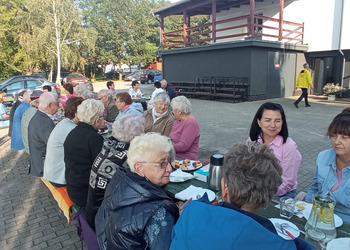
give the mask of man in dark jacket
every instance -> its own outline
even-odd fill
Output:
[[[167,82],[165,79],[162,79],[160,83],[161,83],[161,87],[167,92],[170,98],[170,100],[171,100],[177,96],[176,92],[172,84],[168,83]]]

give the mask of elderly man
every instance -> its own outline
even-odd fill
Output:
[[[21,131],[22,139],[26,153],[29,154],[28,135],[28,129],[29,123],[37,111],[38,109],[37,110],[39,103],[39,99],[38,99],[43,92],[44,91],[36,90],[30,95],[31,102],[30,103],[31,106],[27,109],[23,115],[21,122]]]
[[[44,161],[46,153],[46,148],[49,137],[51,133],[55,126],[54,120],[55,116],[53,115],[58,111],[59,103],[57,95],[51,92],[44,92],[39,98],[39,103],[38,110],[33,117],[29,123],[28,130],[28,140],[30,155],[30,173],[34,176],[42,177],[43,175]]]
[[[167,82],[165,79],[162,79],[160,83],[161,83],[161,87],[167,92],[170,98],[170,100],[171,100],[177,96],[176,92],[172,84],[168,83]]]
[[[30,106],[30,102],[31,100],[30,96],[32,93],[32,91],[28,91],[23,94],[23,100],[16,110],[13,117],[13,127],[11,139],[11,149],[18,150],[23,150],[24,148],[21,131],[21,122],[23,115],[27,110]]]
[[[117,93],[116,105],[119,111],[119,113],[116,119],[116,120],[123,116],[128,114],[131,115],[135,115],[142,116],[143,114],[143,108],[141,104],[139,103],[134,103],[130,95],[127,92]]]
[[[104,118],[109,124],[111,126],[117,116],[119,112],[114,100],[112,94],[109,90],[103,89],[104,90],[100,90],[98,94],[98,99],[101,100],[105,108],[104,111],[104,115],[103,113]]]

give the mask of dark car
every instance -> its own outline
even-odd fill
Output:
[[[125,76],[125,80],[127,81],[131,81],[135,80],[139,81],[140,79],[140,77],[143,72],[143,70],[137,70]]]
[[[153,69],[148,69],[150,70],[144,70],[140,77],[140,81],[142,84],[146,83],[150,84],[156,82],[156,81],[160,81],[162,77],[162,71]]]
[[[70,83],[74,85],[83,84],[89,83],[88,82],[88,81],[86,77],[81,74],[77,73],[72,73],[68,75],[66,79],[66,83]]]
[[[43,86],[47,85],[52,87],[52,92],[53,92],[59,95],[60,94],[60,90],[59,86],[47,80],[41,76],[35,75],[20,75],[22,76],[17,76],[11,77],[1,83],[0,84],[0,91],[6,92],[5,103],[7,105],[11,105],[17,98],[18,93],[24,90],[32,90],[30,91],[39,90],[43,90]]]

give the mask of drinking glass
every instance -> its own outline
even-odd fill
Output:
[[[294,213],[295,205],[296,201],[292,198],[286,197],[282,197],[280,200],[280,216],[284,218],[291,219]]]

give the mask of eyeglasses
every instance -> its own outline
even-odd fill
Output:
[[[157,166],[162,168],[160,169],[166,169],[169,163],[170,165],[171,163],[170,159],[169,159],[165,161],[160,163],[158,162],[139,162],[142,163],[151,164]]]

